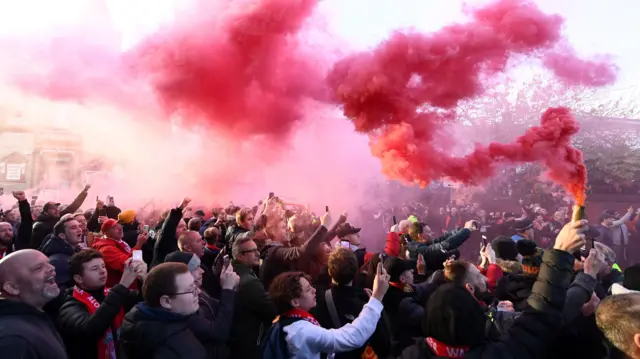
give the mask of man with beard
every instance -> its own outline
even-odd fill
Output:
[[[67,356],[63,342],[57,332],[53,323],[42,309],[50,301],[58,296],[60,291],[55,281],[55,270],[45,255],[35,250],[28,249],[15,252],[0,260],[0,351],[2,358],[13,359],[66,359]]]
[[[7,222],[0,222],[0,259],[1,259],[9,254],[13,251],[13,228],[11,224]]]
[[[39,248],[47,235],[53,232],[53,228],[61,216],[69,213],[73,213],[78,210],[88,195],[88,191],[91,187],[90,185],[86,185],[83,190],[70,205],[66,206],[62,212],[59,208],[60,203],[50,202],[46,203],[43,208],[41,214],[37,217],[36,222],[33,227],[31,242],[31,248],[35,249]]]
[[[0,259],[16,250],[27,249],[30,243],[33,220],[29,203],[24,192],[20,191],[17,191],[12,194],[18,201],[18,206],[22,219],[17,225],[17,236],[16,233],[16,226],[8,222],[0,222]]]

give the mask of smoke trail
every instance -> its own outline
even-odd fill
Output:
[[[561,77],[575,83],[598,85],[608,84],[615,80],[615,66],[582,61],[569,51],[562,52],[562,57],[574,67],[570,71],[565,67],[558,65],[555,45],[562,39],[561,32],[562,20],[559,16],[543,14],[532,2],[523,0],[500,0],[470,12],[471,21],[445,27],[433,34],[407,33],[396,33],[371,52],[355,54],[336,63],[328,77],[328,82],[335,96],[342,104],[345,116],[352,120],[357,131],[368,134],[372,153],[382,161],[384,175],[404,182],[425,185],[438,178],[445,177],[467,184],[477,184],[494,175],[499,164],[505,162],[544,162],[549,169],[551,178],[564,185],[579,202],[583,202],[586,179],[586,172],[580,152],[571,146],[570,139],[580,127],[567,108],[549,109],[542,117],[541,126],[532,128],[510,145],[493,143],[486,147],[477,146],[474,152],[464,157],[454,157],[449,154],[450,144],[438,140],[441,127],[454,119],[455,108],[460,101],[482,95],[484,91],[483,81],[508,69],[508,60],[515,55],[547,59],[543,63]],[[598,69],[595,75],[592,66]]]

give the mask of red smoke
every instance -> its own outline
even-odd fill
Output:
[[[507,70],[509,58],[516,54],[544,58],[543,63],[562,79],[589,85],[601,85],[611,83],[615,78],[615,67],[578,60],[571,52],[563,51],[564,61],[575,67],[570,70],[556,61],[552,51],[561,39],[562,20],[559,16],[543,14],[532,2],[521,0],[501,0],[471,12],[471,21],[463,24],[455,24],[428,35],[417,33],[396,33],[370,53],[359,53],[337,62],[328,77],[328,82],[335,96],[342,104],[345,115],[353,120],[357,131],[369,134],[372,153],[382,161],[383,171],[387,176],[409,183],[427,184],[433,180],[445,177],[467,184],[476,184],[494,175],[499,164],[505,162],[543,162],[549,169],[551,178],[565,186],[578,202],[583,202],[586,183],[586,172],[580,151],[571,146],[571,136],[578,132],[579,125],[566,108],[549,109],[542,117],[541,126],[532,128],[511,144],[493,143],[486,147],[479,146],[470,154],[464,157],[452,157],[447,150],[446,142],[437,140],[439,128],[454,117],[454,110],[460,101],[482,95],[484,91],[483,80],[487,77]]]
[[[277,136],[288,134],[303,114],[302,102],[306,98],[323,98],[323,77],[309,55],[304,53],[300,38],[296,37],[318,0],[266,0],[240,4],[245,7],[237,12],[229,11],[225,17],[201,13],[186,26],[173,26],[154,36],[133,51],[134,62],[138,75],[148,76],[165,106],[171,111],[180,111],[190,119],[202,117],[210,124],[237,135],[267,134]]]

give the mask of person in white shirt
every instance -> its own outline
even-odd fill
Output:
[[[370,300],[363,308],[359,315],[353,322],[338,329],[323,329],[308,311],[316,306],[316,290],[311,286],[309,277],[301,272],[289,272],[283,273],[276,277],[270,287],[269,295],[278,308],[282,322],[289,358],[306,358],[320,358],[321,353],[328,354],[349,351],[363,346],[374,332],[383,308],[382,300],[389,286],[389,277],[383,267],[379,263]]]

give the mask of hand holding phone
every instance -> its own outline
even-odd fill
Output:
[[[136,261],[143,261],[142,252],[141,250],[133,250],[132,255],[133,260]]]
[[[149,233],[149,225],[144,225],[143,227],[143,231],[146,233]]]

